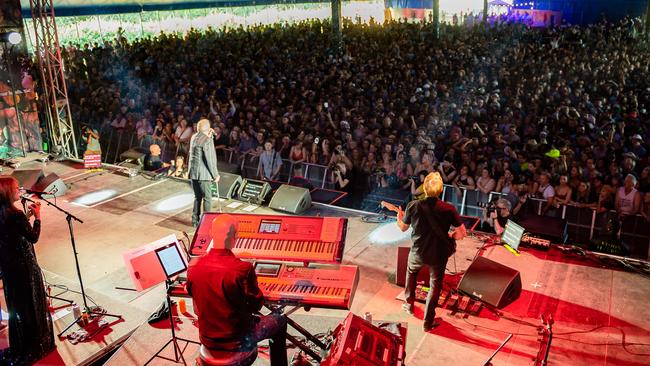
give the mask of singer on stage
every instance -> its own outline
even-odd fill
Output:
[[[459,240],[466,236],[466,230],[456,209],[451,205],[437,198],[443,191],[443,182],[439,172],[433,172],[426,176],[423,187],[426,198],[410,202],[404,213],[400,208],[397,217],[397,224],[401,231],[407,231],[410,225],[413,229],[411,236],[413,244],[409,254],[405,292],[405,301],[403,307],[409,314],[413,314],[417,276],[419,271],[423,267],[427,267],[430,275],[430,289],[427,296],[424,315],[423,328],[425,332],[435,328],[438,324],[435,320],[435,309],[442,289],[445,270],[448,258],[455,252],[455,240]],[[451,226],[457,227],[452,234],[448,234]]]
[[[218,172],[217,163],[216,152],[212,136],[212,131],[209,120],[203,119],[198,122],[197,129],[198,131],[191,137],[189,155],[189,175],[194,193],[195,199],[192,216],[192,223],[194,227],[198,226],[201,214],[201,205],[203,208],[203,212],[209,212],[211,208],[212,191],[211,190],[212,183],[218,183],[220,177]]]
[[[0,267],[3,273],[4,294],[9,314],[9,334],[10,348],[0,356],[0,364],[21,365],[29,365],[40,359],[55,348],[52,322],[48,308],[42,273],[37,261],[33,245],[38,241],[40,233],[40,204],[30,202],[26,215],[14,205],[21,200],[18,182],[11,176],[0,176],[0,246]],[[33,215],[35,218],[32,225],[29,220]]]

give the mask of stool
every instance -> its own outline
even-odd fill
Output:
[[[213,350],[209,349],[201,344],[199,357],[197,358],[196,363],[199,366],[251,366],[257,357],[257,346],[248,352]]]

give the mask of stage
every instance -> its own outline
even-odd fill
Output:
[[[637,274],[605,267],[601,263],[570,255],[554,248],[547,252],[523,247],[520,256],[515,256],[502,246],[487,246],[481,252],[482,256],[520,271],[522,283],[521,297],[496,313],[484,308],[479,314],[466,317],[446,309],[438,309],[437,315],[443,324],[428,334],[422,331],[423,304],[416,304],[415,318],[403,312],[398,297],[403,289],[394,284],[397,248],[409,244],[409,239],[401,234],[394,223],[369,223],[362,220],[368,213],[315,204],[305,215],[346,216],[349,220],[343,263],[359,266],[361,275],[351,311],[359,315],[370,312],[375,320],[400,321],[409,324],[406,352],[406,365],[482,365],[509,333],[514,336],[492,361],[494,365],[532,365],[539,348],[537,327],[541,325],[540,315],[552,316],[555,321],[549,363],[557,365],[650,365],[650,310],[645,302],[650,296],[650,279]],[[111,170],[88,172],[80,164],[68,162],[40,163],[28,158],[19,169],[44,167],[46,173],[57,173],[68,186],[67,194],[57,199],[57,203],[83,220],[84,224],[74,223],[74,229],[83,280],[89,296],[110,313],[122,315],[122,320],[107,319],[110,325],[89,341],[74,345],[64,339],[57,340],[57,350],[38,364],[45,365],[91,365],[116,348],[121,347],[106,361],[108,365],[143,365],[171,337],[169,323],[165,321],[150,325],[145,320],[164,300],[163,284],[141,292],[132,291],[133,286],[121,255],[127,250],[140,247],[172,233],[183,238],[183,230],[192,236],[191,217],[192,194],[188,183],[172,179],[138,176],[130,178],[116,174]],[[35,251],[49,284],[67,287],[76,292],[79,288],[65,215],[44,204],[42,212],[43,229]],[[484,243],[481,236],[469,236],[458,243],[457,253],[448,261],[448,274],[445,279],[447,286],[455,286]],[[300,310],[290,316],[312,333],[327,332],[344,319],[348,311],[313,309],[309,312]],[[246,202],[235,208],[228,207],[232,202],[214,200],[213,209],[227,212],[276,213],[267,207],[250,207]],[[181,316],[176,328],[184,337],[196,340],[198,331],[193,322],[191,311]],[[80,302],[79,294],[53,287],[52,293]],[[70,322],[71,314],[58,313],[64,316],[55,322],[55,334]],[[184,352],[185,359],[192,362],[198,349],[190,344]],[[0,331],[0,349],[7,346],[7,329]],[[269,365],[262,347],[256,365]],[[156,359],[150,364],[170,364],[162,359]],[[167,347],[165,355],[172,355],[172,347]],[[54,301],[54,308],[65,304],[59,301]],[[5,168],[2,174],[10,174],[11,169]],[[290,349],[289,358],[296,350]]]

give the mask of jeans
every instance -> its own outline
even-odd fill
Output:
[[[192,190],[193,188],[195,199],[193,208],[192,219],[192,224],[194,227],[198,227],[201,215],[201,204],[203,208],[203,212],[211,212],[211,205],[212,193],[211,188],[213,181],[207,181],[191,180]]]
[[[287,321],[285,316],[279,313],[273,312],[268,315],[260,317],[258,322],[254,326],[252,330],[244,339],[244,343],[243,347],[247,349],[251,349],[255,347],[257,343],[265,339],[270,339],[270,357],[271,365],[287,365],[286,335],[287,331]]]
[[[429,326],[433,324],[435,317],[435,311],[442,288],[445,271],[448,258],[436,258],[433,264],[425,263],[422,257],[416,251],[411,250],[409,254],[405,290],[405,301],[413,306],[415,299],[415,293],[418,273],[422,267],[427,267],[430,275],[430,289],[427,296],[424,317],[424,325]]]

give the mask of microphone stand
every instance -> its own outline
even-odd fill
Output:
[[[75,239],[73,229],[73,220],[83,224],[83,221],[69,212],[63,209],[57,205],[39,195],[41,200],[48,205],[53,207],[59,211],[66,215],[70,236],[75,262],[77,274],[79,281],[83,302],[83,314],[75,319],[75,320],[63,329],[57,336],[60,337],[66,332],[75,324],[76,324],[82,319],[84,315],[91,315],[115,317],[115,318],[122,319],[122,315],[117,315],[106,313],[101,311],[97,311],[97,307],[92,308],[88,306],[87,299],[80,269]],[[26,200],[30,200],[27,197]]]

